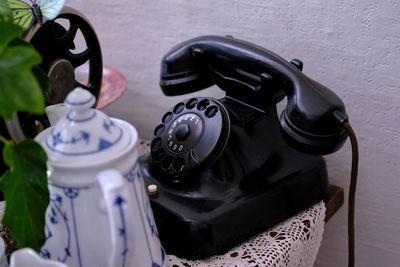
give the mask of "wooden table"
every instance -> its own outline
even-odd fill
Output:
[[[332,217],[339,209],[343,204],[344,202],[344,193],[343,188],[342,188],[333,184],[329,185],[329,193],[328,197],[324,200],[326,208],[325,217],[325,222],[329,221]]]

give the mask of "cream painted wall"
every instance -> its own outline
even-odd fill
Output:
[[[102,45],[105,63],[121,70],[129,81],[128,91],[121,99],[105,110],[109,114],[132,122],[139,130],[142,137],[149,137],[153,126],[161,113],[178,100],[163,96],[158,86],[159,64],[161,57],[174,45],[189,38],[206,34],[230,35],[256,43],[278,53],[286,59],[299,58],[303,60],[305,73],[335,91],[345,102],[352,123],[358,134],[361,154],[357,200],[357,266],[400,266],[400,260],[400,138],[400,4],[395,0],[334,1],[312,0],[303,1],[223,0],[188,1],[184,0],[161,0],[157,1],[133,0],[108,1],[68,0],[67,4],[80,10],[89,18],[96,29]],[[347,255],[346,218],[347,206],[344,206],[326,226],[323,241],[315,266],[345,266]],[[350,145],[346,144],[342,150],[327,157],[331,181],[348,189],[350,166]],[[198,94],[222,95],[216,88]]]

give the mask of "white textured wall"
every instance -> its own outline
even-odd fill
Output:
[[[361,153],[356,217],[357,231],[357,266],[400,266],[400,163],[400,57],[400,4],[395,0],[334,1],[330,0],[287,1],[240,0],[236,1],[206,0],[199,1],[177,0],[161,0],[157,1],[135,0],[109,1],[68,0],[67,4],[80,10],[89,18],[96,29],[102,44],[105,63],[121,70],[129,80],[129,90],[117,103],[105,110],[110,114],[125,119],[133,123],[144,137],[149,137],[153,126],[160,116],[177,98],[165,98],[158,87],[159,63],[162,55],[174,45],[189,38],[206,34],[227,34],[259,44],[289,59],[296,57],[302,59],[305,65],[304,72],[314,79],[334,90],[345,102],[352,123],[358,135]],[[343,207],[326,226],[323,242],[315,266],[345,266],[347,256],[346,219],[347,207]],[[345,148],[333,155],[327,157],[332,182],[348,188],[350,167],[350,145],[346,143]],[[221,94],[216,88],[200,94]],[[155,109],[152,113],[144,112],[146,106]]]

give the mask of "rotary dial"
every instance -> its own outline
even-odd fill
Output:
[[[203,123],[201,118],[197,115],[193,113],[188,113],[178,117],[175,121],[172,122],[167,132],[167,147],[169,151],[174,152],[185,152],[189,149],[193,147],[197,142],[201,136],[203,128]]]
[[[151,144],[151,151],[153,163],[172,176],[183,176],[202,165],[212,164],[220,154],[226,144],[230,127],[228,115],[223,105],[217,100],[210,98],[192,98],[177,104],[177,105],[165,113],[161,121],[154,130],[154,138]]]

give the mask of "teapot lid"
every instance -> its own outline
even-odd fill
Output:
[[[95,102],[95,97],[88,91],[81,88],[77,88],[69,93],[64,103],[66,107],[70,109],[69,113],[63,118],[59,120],[55,126],[48,129],[40,134],[37,139],[42,145],[46,151],[50,161],[52,164],[72,166],[79,166],[96,165],[107,161],[124,152],[131,142],[137,143],[137,134],[133,127],[126,127],[127,124],[122,121],[111,119],[101,111],[91,108]]]

